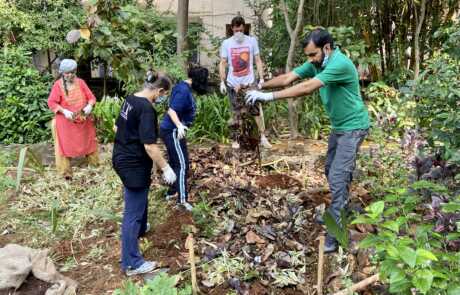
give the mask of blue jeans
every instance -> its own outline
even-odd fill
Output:
[[[121,233],[122,251],[121,267],[123,271],[130,269],[135,269],[139,267],[145,262],[140,252],[138,239],[145,234],[147,227],[148,203],[148,198],[149,188],[137,189],[130,189],[124,186],[124,208]]]
[[[177,129],[170,130],[160,129],[160,135],[162,139],[166,146],[168,155],[168,162],[171,167],[175,173],[177,177],[176,182],[170,186],[168,191],[168,195],[173,195],[178,193],[178,203],[183,203],[188,201],[187,181],[187,177],[189,169],[189,158],[186,140],[185,137],[179,140],[177,137]]]
[[[340,219],[340,212],[347,207],[349,196],[349,189],[352,179],[352,175],[356,165],[356,160],[358,151],[364,139],[368,135],[368,130],[362,129],[358,130],[339,132],[332,132],[329,137],[326,163],[325,168],[325,174],[327,178],[332,197],[332,201],[328,210],[329,212],[336,221],[338,225],[342,226]]]

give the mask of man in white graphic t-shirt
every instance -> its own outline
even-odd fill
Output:
[[[232,147],[236,149],[240,147],[238,140],[241,117],[241,110],[245,107],[243,98],[241,103],[239,97],[244,95],[241,90],[256,85],[253,63],[255,61],[259,77],[258,88],[264,82],[263,75],[263,64],[260,55],[258,43],[255,37],[244,35],[245,22],[243,17],[237,16],[232,19],[231,24],[231,28],[233,32],[233,36],[225,40],[222,44],[220,52],[221,62],[220,60],[219,71],[221,81],[220,90],[223,95],[228,92],[232,113],[232,122],[230,125],[231,131]],[[272,148],[265,135],[265,129],[262,108],[259,103],[257,111],[249,111],[253,114],[261,136],[260,141],[261,146],[265,148]],[[226,74],[226,69],[228,65],[228,74]]]

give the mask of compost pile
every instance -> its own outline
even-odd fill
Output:
[[[322,204],[330,202],[327,191],[323,189],[312,189],[308,184],[317,186],[318,183],[325,183],[321,169],[308,171],[309,182],[305,186],[294,171],[280,173],[261,166],[256,152],[234,151],[216,146],[212,148],[193,150],[191,162],[193,174],[191,178],[190,191],[195,204],[195,209],[192,213],[196,228],[197,251],[200,257],[198,277],[202,287],[212,290],[221,286],[236,290],[240,294],[264,294],[270,290],[282,288],[301,290],[304,294],[312,291],[316,282],[318,236],[324,233],[324,228],[314,223],[315,208]],[[327,279],[330,281],[341,274],[336,274]],[[206,206],[199,205],[205,199]]]

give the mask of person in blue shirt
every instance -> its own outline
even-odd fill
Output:
[[[169,103],[169,107],[160,125],[160,136],[166,145],[168,154],[169,164],[177,175],[177,180],[170,186],[166,196],[167,201],[178,195],[178,205],[187,210],[191,211],[193,207],[188,201],[187,180],[187,176],[189,168],[189,159],[186,138],[186,131],[192,124],[194,120],[196,112],[196,107],[195,100],[192,94],[192,90],[196,91],[199,95],[206,93],[208,81],[208,69],[201,67],[191,67],[188,72],[188,79],[180,82],[173,87]]]

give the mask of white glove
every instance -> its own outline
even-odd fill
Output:
[[[162,168],[163,173],[163,177],[164,181],[168,184],[173,184],[176,180],[176,175],[170,166],[167,164],[166,166]]]
[[[188,130],[188,127],[184,125],[181,122],[178,127],[177,125],[177,137],[179,140],[185,137],[186,133],[186,130]]]
[[[220,86],[220,90],[221,94],[226,94],[227,92],[227,90],[226,85],[224,81],[221,81]]]
[[[92,110],[92,108],[93,108],[91,104],[87,104],[83,109],[83,111],[86,116],[90,114]]]
[[[66,109],[62,109],[61,112],[65,117],[65,118],[69,120],[73,120],[74,114],[74,113]]]
[[[257,83],[257,87],[260,91],[262,88],[262,84],[264,83],[264,79],[262,79],[264,78],[260,79],[258,85]]]
[[[262,102],[266,101],[270,101],[274,99],[273,93],[272,92],[268,93],[260,92],[261,91],[251,90],[253,91],[248,91],[245,97],[246,99],[246,104],[253,104],[257,101],[262,101]]]

